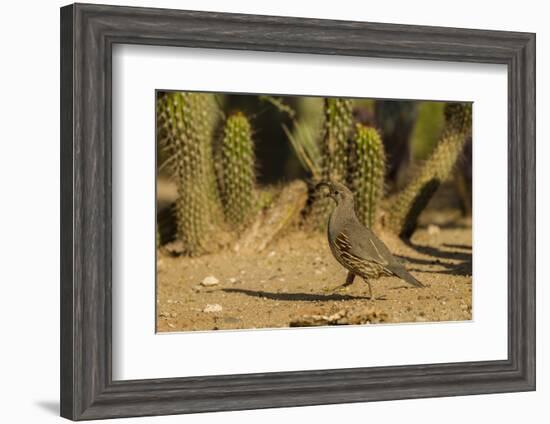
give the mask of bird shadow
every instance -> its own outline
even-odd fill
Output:
[[[227,293],[235,293],[244,294],[249,296],[266,298],[271,300],[290,301],[321,301],[364,300],[368,300],[371,298],[364,296],[355,296],[335,293],[323,295],[324,294],[300,293],[277,293],[258,290],[254,290],[234,288],[226,288],[221,290]]]

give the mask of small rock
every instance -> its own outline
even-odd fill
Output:
[[[172,323],[168,323],[167,325],[171,328],[175,328],[176,326]]]
[[[204,307],[203,312],[207,313],[211,313],[220,312],[223,310],[222,306],[218,304],[207,304],[205,308]]]
[[[239,281],[238,280],[238,279],[234,277],[232,277],[228,279],[229,283],[233,284]]]
[[[431,236],[436,235],[440,233],[440,227],[436,225],[432,224],[430,224],[427,229],[428,234]]]
[[[218,285],[219,284],[219,280],[216,277],[212,276],[207,276],[201,283],[201,285],[206,287]]]
[[[275,251],[271,251],[267,256],[269,258],[270,258],[276,255],[276,252]]]

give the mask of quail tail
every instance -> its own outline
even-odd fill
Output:
[[[408,283],[414,286],[422,288],[426,286],[423,284],[414,277],[401,265],[394,265],[389,268],[392,273],[404,280]]]

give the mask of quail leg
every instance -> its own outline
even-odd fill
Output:
[[[355,278],[355,276],[357,275],[350,271],[348,271],[348,275],[347,275],[345,283],[340,287],[345,287],[351,285],[353,282]]]
[[[333,291],[337,291],[343,289],[348,286],[352,284],[354,280],[356,275],[350,271],[348,271],[348,275],[347,275],[345,283],[334,288]]]
[[[369,281],[365,279],[366,280],[364,280],[367,285],[368,285],[369,291],[369,299],[374,300],[373,298],[372,289],[371,285]]]
[[[368,285],[369,289],[369,299],[372,300],[385,300],[386,298],[385,296],[381,296],[377,297],[377,298],[373,296],[372,288],[370,282],[366,279],[364,279],[365,283]]]

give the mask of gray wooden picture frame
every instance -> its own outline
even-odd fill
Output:
[[[535,390],[535,34],[509,32],[232,14],[75,4],[61,8],[61,406],[61,416],[76,420],[281,407]],[[122,381],[112,380],[111,239],[112,234],[111,59],[112,48],[115,43],[252,50],[262,51],[505,64],[508,70],[508,360],[269,373]]]

